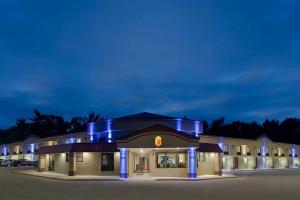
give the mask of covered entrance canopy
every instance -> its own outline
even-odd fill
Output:
[[[200,152],[213,153],[223,153],[223,152],[219,145],[218,144],[204,143],[200,143],[198,149],[196,149]]]
[[[45,146],[40,148],[37,152],[37,154],[51,154],[62,153],[81,152],[116,152],[118,151],[116,143],[74,143],[72,144],[66,144],[49,146]]]
[[[126,178],[129,175],[136,173],[149,173],[153,176],[183,176],[196,177],[196,150],[199,145],[199,137],[194,136],[193,133],[182,132],[166,126],[158,124],[139,130],[123,136],[117,139],[117,148],[120,149],[120,177]]]

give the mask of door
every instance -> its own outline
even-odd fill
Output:
[[[146,155],[143,155],[135,154],[135,157],[134,162],[135,160],[134,167],[134,172],[139,174],[148,173],[149,171],[149,157],[146,153]]]
[[[238,163],[238,157],[234,157],[234,169],[238,169],[239,168]]]

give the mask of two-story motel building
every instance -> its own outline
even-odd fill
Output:
[[[222,170],[285,168],[296,168],[300,165],[298,156],[300,145],[275,142],[264,136],[253,139],[232,138],[208,135],[204,135],[201,121],[166,116],[147,113],[141,113],[132,115],[111,119],[89,124],[87,132],[77,133],[42,139],[32,136],[22,142],[0,145],[0,159],[21,159],[38,160],[38,170],[73,175],[119,176],[124,179],[131,176],[172,177],[187,177],[194,178],[201,175],[222,175]]]

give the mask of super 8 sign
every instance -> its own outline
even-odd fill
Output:
[[[162,137],[158,136],[156,136],[155,139],[154,143],[156,144],[154,145],[158,147],[162,145]]]

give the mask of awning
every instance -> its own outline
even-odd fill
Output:
[[[210,152],[221,153],[223,152],[221,148],[220,148],[218,144],[204,143],[200,143],[199,146],[198,151],[201,152]]]
[[[51,154],[60,153],[79,152],[118,152],[117,146],[116,143],[75,143],[71,144],[67,144],[48,146],[44,146],[37,150],[37,154]]]

